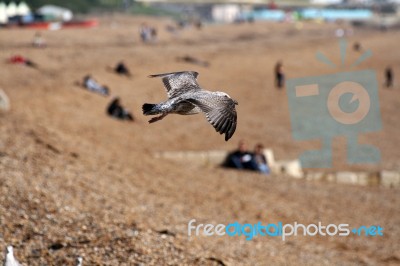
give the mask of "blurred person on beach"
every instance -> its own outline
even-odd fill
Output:
[[[129,70],[123,61],[122,61],[118,63],[114,69],[114,70],[117,74],[124,75],[128,77],[131,77],[132,76]]]
[[[392,68],[389,65],[385,70],[385,86],[388,88],[392,88],[393,86],[393,78],[394,80]]]
[[[229,154],[228,155],[223,165],[224,167],[240,169],[257,170],[258,170],[258,168],[253,159],[253,154],[247,150],[247,144],[244,140],[240,140],[238,146],[237,150],[234,151]]]
[[[113,117],[118,119],[125,120],[134,121],[133,115],[126,109],[121,105],[119,97],[115,97],[111,102],[107,108],[107,114]]]
[[[46,43],[40,32],[36,32],[33,38],[32,45],[33,47],[40,48],[44,48],[46,47]]]
[[[201,20],[202,19],[196,19],[193,23],[193,24],[196,29],[201,30],[203,28],[203,24]]]
[[[270,173],[270,169],[269,169],[267,160],[263,152],[264,148],[264,146],[260,143],[256,145],[254,150],[253,157],[254,162],[258,169],[258,171],[264,174],[268,174]]]
[[[139,29],[140,37],[143,43],[147,43],[154,42],[157,40],[157,29],[153,27],[148,26],[146,23],[142,23]]]
[[[158,39],[157,38],[158,32],[156,28],[152,27],[151,26],[150,31],[151,41],[154,42]]]
[[[139,31],[140,37],[142,41],[142,42],[147,43],[150,39],[150,34],[151,36],[150,29],[147,25],[146,23],[142,23],[140,26]]]
[[[20,55],[13,55],[8,61],[9,63],[14,64],[21,64],[25,65],[29,67],[36,68],[38,68],[37,64],[27,58],[24,57]]]
[[[109,95],[109,89],[107,86],[103,86],[98,83],[95,79],[90,76],[92,75],[86,75],[83,80],[83,86],[90,91],[98,93],[102,95],[107,96]]]
[[[283,69],[283,65],[282,61],[278,61],[275,66],[274,69],[275,80],[275,84],[278,89],[282,89],[284,86],[285,78]]]
[[[353,50],[357,52],[361,51],[361,47],[362,48],[360,43],[359,42],[355,42],[353,45]]]

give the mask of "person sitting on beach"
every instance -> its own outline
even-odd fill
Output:
[[[153,27],[150,27],[150,31],[151,41],[153,42],[157,41],[157,37],[158,33],[157,29]]]
[[[114,69],[114,70],[117,74],[129,76],[128,77],[132,76],[131,75],[131,74],[129,70],[126,66],[123,61],[122,61],[118,63]]]
[[[120,99],[119,97],[115,97],[111,102],[107,108],[107,114],[113,117],[118,119],[125,120],[134,121],[134,119],[131,113],[120,104]]]
[[[247,145],[245,141],[244,140],[240,140],[238,145],[238,149],[230,153],[227,157],[223,165],[224,167],[240,169],[257,170],[258,170],[258,168],[253,159],[253,157],[252,153],[247,150]]]
[[[357,52],[361,51],[362,49],[360,42],[355,42],[353,45],[353,50]]]
[[[267,160],[263,152],[264,148],[262,144],[260,144],[260,143],[256,145],[254,150],[253,157],[254,162],[258,169],[258,171],[264,174],[268,174],[270,173],[270,169],[269,169]]]
[[[90,91],[92,91],[98,93],[102,95],[107,96],[109,95],[109,89],[107,86],[103,86],[97,83],[97,81],[92,78],[91,75],[86,75],[83,80],[83,86]]]
[[[14,64],[23,64],[30,67],[35,68],[37,68],[37,64],[26,58],[20,55],[13,55],[8,61],[9,63]]]
[[[44,48],[46,47],[46,43],[40,32],[36,32],[33,39],[32,44],[33,47],[40,48]]]

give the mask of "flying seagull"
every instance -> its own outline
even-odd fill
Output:
[[[7,246],[6,251],[6,255],[4,263],[4,266],[21,266],[17,260],[15,258],[13,254],[13,247],[11,246]]]
[[[168,100],[157,104],[151,104],[145,103],[142,108],[144,115],[160,115],[149,120],[149,124],[162,119],[169,114],[173,113],[183,115],[190,115],[202,112],[204,113],[209,123],[221,134],[225,134],[225,141],[229,140],[233,135],[236,129],[237,121],[237,115],[235,107],[238,103],[227,94],[223,92],[213,92],[202,89],[197,82],[198,73],[193,71],[177,72],[151,75],[148,77],[161,77],[168,95]]]

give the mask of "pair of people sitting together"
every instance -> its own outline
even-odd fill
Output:
[[[255,147],[254,152],[247,151],[247,145],[245,141],[241,140],[238,145],[238,149],[230,153],[227,157],[225,162],[223,166],[226,167],[240,169],[245,169],[260,172],[264,174],[270,174],[270,169],[269,169],[267,160],[263,152],[264,148],[262,144],[257,144]]]

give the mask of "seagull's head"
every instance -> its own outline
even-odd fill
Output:
[[[227,93],[223,92],[222,92],[216,91],[218,92],[214,92],[214,94],[219,96],[226,97],[232,100],[235,104],[236,105],[238,105],[238,102],[230,97]]]
[[[77,256],[76,262],[78,266],[81,266],[83,261],[83,259],[80,255],[78,258]]]
[[[11,246],[7,246],[6,250],[6,254],[11,254],[12,256],[13,252],[13,247]]]

